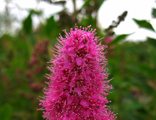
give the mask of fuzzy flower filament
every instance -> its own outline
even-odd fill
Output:
[[[66,36],[64,39],[60,34],[59,43],[54,47],[57,49],[53,49],[54,58],[49,62],[53,64],[47,68],[52,72],[47,77],[49,80],[48,84],[48,88],[45,88],[44,91],[45,97],[40,101],[40,105],[43,107],[39,110],[44,110],[44,114],[43,117],[49,120],[112,120],[116,118],[116,115],[111,112],[109,106],[105,105],[110,102],[106,97],[108,94],[110,88],[111,90],[111,86],[109,83],[107,71],[106,67],[107,63],[105,56],[105,51],[104,53],[105,46],[100,44],[98,39],[95,35],[95,30],[90,30],[91,25],[86,28],[75,28],[75,30],[71,29],[69,34],[65,31]]]

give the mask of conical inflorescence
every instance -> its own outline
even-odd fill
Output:
[[[71,29],[69,34],[65,31],[66,36],[64,39],[60,34],[59,43],[54,47],[57,49],[53,49],[54,58],[49,62],[53,64],[47,68],[52,72],[47,77],[49,80],[48,84],[48,88],[43,89],[45,95],[41,101],[40,99],[40,105],[43,107],[39,110],[44,110],[43,117],[49,120],[112,120],[116,118],[116,115],[111,112],[109,106],[105,105],[110,102],[106,97],[109,91],[112,87],[109,84],[108,76],[106,67],[107,63],[105,56],[105,51],[104,53],[105,46],[100,44],[98,39],[95,35],[95,30],[90,29],[91,25],[86,28],[75,28],[75,30]]]

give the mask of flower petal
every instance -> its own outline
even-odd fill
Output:
[[[76,88],[75,89],[75,90],[78,94],[80,97],[81,93],[81,89],[78,87]]]
[[[80,49],[84,47],[84,44],[82,42],[78,47],[78,49]]]
[[[73,98],[74,97],[70,96],[68,98],[68,104],[71,104],[73,102]]]
[[[63,120],[69,120],[69,118],[68,117],[64,117]]]
[[[89,107],[89,102],[88,102],[85,100],[81,100],[80,105],[82,105],[84,107]]]
[[[70,114],[70,118],[74,120],[76,119],[76,115],[75,112],[71,112]]]
[[[76,58],[76,62],[78,66],[81,66],[83,61],[83,59],[81,58]]]

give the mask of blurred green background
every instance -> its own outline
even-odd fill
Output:
[[[52,15],[48,18],[43,18],[45,22],[41,22],[35,29],[32,20],[33,15],[38,16],[38,18],[42,17],[43,12],[35,9],[30,9],[24,10],[29,13],[26,18],[22,21],[21,28],[11,32],[11,26],[16,19],[16,16],[10,14],[9,10],[9,6],[6,5],[13,0],[6,0],[5,12],[0,14],[0,120],[43,120],[42,115],[42,111],[36,111],[40,107],[38,98],[43,95],[42,89],[46,86],[45,81],[47,81],[45,74],[50,72],[45,68],[50,64],[47,64],[51,57],[51,50],[57,41],[55,37],[59,38],[59,33],[64,37],[62,30],[66,29],[68,33],[71,28],[75,27],[75,23],[79,26],[85,27],[89,25],[97,29],[97,35],[100,38],[105,37],[100,41],[108,46],[106,57],[108,58],[109,79],[113,79],[111,82],[114,88],[110,92],[108,98],[113,103],[109,104],[113,112],[117,114],[118,120],[156,120],[156,48],[156,38],[147,37],[145,41],[136,42],[124,39],[134,33],[117,35],[114,31],[125,19],[128,13],[124,11],[110,24],[108,28],[102,28],[98,26],[97,14],[102,4],[105,4],[105,0],[85,0],[81,8],[77,10],[76,7],[76,1],[72,0],[74,11],[70,14],[65,6],[66,1],[59,1],[41,0],[44,2],[58,6],[64,9]],[[156,33],[155,30],[148,20],[138,20],[134,18],[133,21],[141,28],[150,30]],[[156,19],[156,8],[152,8],[151,16]],[[60,19],[55,19],[56,15]]]

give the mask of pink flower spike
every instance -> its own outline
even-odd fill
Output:
[[[78,28],[77,25],[75,29],[71,28],[69,33],[65,32],[66,37],[64,38],[60,35],[58,42],[62,44],[55,46],[52,51],[56,51],[53,54],[54,58],[50,61],[51,65],[48,67],[50,74],[46,77],[50,80],[47,82],[48,88],[43,89],[45,96],[39,101],[39,105],[43,107],[38,110],[43,110],[43,118],[47,120],[112,120],[116,119],[116,115],[110,109],[108,105],[110,102],[106,99],[109,92],[109,89],[113,89],[109,83],[107,70],[106,66],[107,64],[107,60],[104,55],[103,51],[105,50],[106,46],[100,44],[97,36],[94,35],[96,30],[92,30],[90,25],[86,28],[82,27]]]

